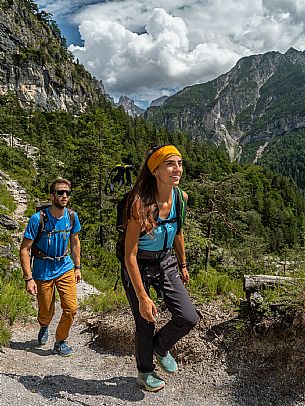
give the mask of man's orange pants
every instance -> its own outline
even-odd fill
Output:
[[[37,287],[38,317],[39,324],[43,327],[49,325],[53,317],[55,309],[55,285],[59,294],[62,311],[62,315],[56,330],[55,337],[56,341],[62,341],[67,339],[77,308],[77,297],[76,284],[74,270],[70,270],[61,276],[49,281],[42,281],[36,280]]]

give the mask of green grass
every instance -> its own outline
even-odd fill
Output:
[[[11,337],[11,333],[9,327],[5,321],[1,319],[0,320],[0,347],[7,344],[9,341]]]
[[[80,307],[84,307],[88,306],[96,313],[111,310],[119,309],[128,306],[128,302],[121,282],[121,278],[119,278],[118,284],[116,289],[114,291],[114,287],[116,283],[117,277],[115,274],[111,274],[107,275],[96,268],[94,269],[84,269],[82,273],[85,280],[100,291],[100,294],[90,296],[81,303]]]
[[[120,274],[120,266],[116,258],[114,253],[100,247],[96,248],[95,254],[97,259],[97,263],[86,261],[84,259],[84,268],[82,271],[82,275],[86,282],[98,289],[100,294],[96,295],[92,295],[83,301],[80,305],[80,307],[84,307],[88,306],[95,312],[100,312],[127,307],[128,305],[127,299],[122,284]],[[117,290],[113,289],[118,279]]]
[[[4,229],[1,229],[0,227],[0,245],[12,245],[13,243],[11,235],[9,231]],[[1,264],[1,259],[3,258],[0,258],[0,262]],[[0,268],[1,270],[1,266],[0,264]]]
[[[243,286],[242,280],[226,273],[217,271],[209,267],[208,271],[203,270],[203,269],[193,276],[191,275],[190,285],[189,289],[192,295],[196,296],[197,299],[201,301],[211,301],[220,297],[236,298],[237,302],[241,297],[244,297]]]
[[[8,215],[14,212],[14,210],[18,207],[12,197],[11,193],[8,190],[4,184],[0,184],[0,204],[5,206],[8,210],[2,209],[0,206],[0,214],[4,214]]]
[[[7,344],[10,338],[10,326],[18,319],[26,319],[27,317],[35,314],[31,297],[26,293],[23,279],[22,278],[20,270],[14,270],[11,274],[2,272],[0,274],[0,346]]]

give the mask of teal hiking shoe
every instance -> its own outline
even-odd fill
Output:
[[[176,361],[169,351],[168,351],[166,355],[162,357],[163,356],[161,356],[155,352],[157,363],[165,372],[169,373],[173,373],[177,372],[178,368]]]
[[[154,372],[143,373],[139,372],[138,374],[137,383],[148,391],[152,392],[156,392],[164,388],[165,384],[165,382],[153,371]]]
[[[43,345],[47,343],[48,339],[48,327],[41,327],[38,334],[38,343],[41,345]]]
[[[57,341],[59,342],[55,342],[53,352],[55,354],[59,354],[60,356],[67,357],[72,355],[73,351],[66,341]]]

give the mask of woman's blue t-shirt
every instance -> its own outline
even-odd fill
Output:
[[[52,216],[48,207],[46,210],[47,220],[45,224],[45,230],[36,245],[40,249],[50,257],[58,257],[63,256],[68,246],[70,235],[79,232],[81,228],[78,216],[75,212],[75,221],[73,227],[70,231],[64,231],[70,228],[70,216],[66,207],[63,216],[58,219]],[[73,268],[74,264],[69,254],[63,258],[53,260],[34,257],[33,268],[33,278],[37,280],[51,280],[57,278]],[[23,236],[31,240],[35,240],[39,229],[40,211],[31,216]],[[61,230],[60,232],[50,233],[54,230]]]
[[[139,249],[149,251],[158,251],[163,250],[164,243],[167,231],[167,243],[166,248],[170,248],[173,246],[174,238],[176,234],[177,230],[177,221],[171,223],[166,223],[158,225],[153,231],[152,234],[145,234],[139,238],[138,247]],[[177,217],[176,213],[176,209],[175,194],[173,189],[172,194],[172,203],[171,210],[166,220],[171,220]],[[158,217],[158,221],[165,220]]]

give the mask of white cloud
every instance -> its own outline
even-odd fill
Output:
[[[198,0],[169,0],[165,3],[158,0],[106,0],[98,3],[93,0],[76,0],[72,3],[65,0],[40,0],[40,5],[44,4],[48,11],[61,18],[66,13],[78,26],[84,42],[84,47],[71,46],[71,50],[90,72],[103,81],[107,91],[116,96],[122,93],[132,98],[150,100],[166,93],[166,89],[172,92],[185,86],[210,80],[229,70],[242,56],[274,50],[284,52],[291,46],[303,50],[305,46],[304,24],[305,20],[305,0]]]
[[[173,17],[160,8],[155,8],[146,23],[146,33],[142,34],[133,33],[117,22],[110,22],[102,19],[84,20],[79,27],[81,35],[84,40],[84,47],[69,47],[75,56],[97,77],[102,79],[107,91],[114,95],[123,94],[148,100],[159,96],[165,88],[177,89],[193,83],[203,82],[222,73],[227,66],[231,66],[238,60],[239,55],[232,51],[219,47],[215,44],[199,44],[191,50],[189,46],[188,30],[183,20],[179,17]]]

